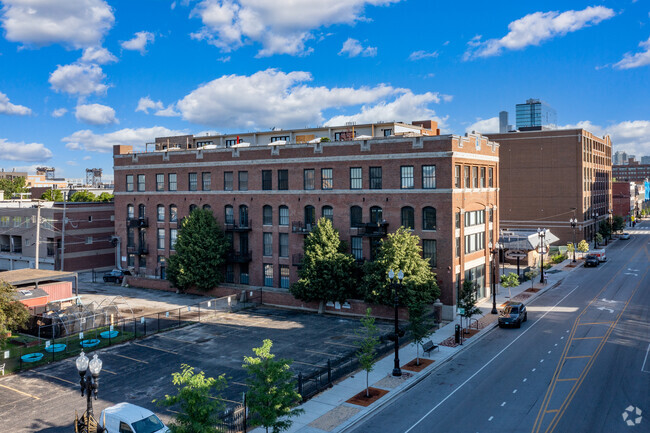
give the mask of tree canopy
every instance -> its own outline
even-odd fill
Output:
[[[0,281],[0,343],[4,341],[8,332],[15,331],[24,328],[29,318],[29,312],[26,306],[20,302],[16,300],[16,291],[15,287],[1,280]]]
[[[584,239],[579,242],[577,247],[578,251],[583,252],[583,253],[589,251],[589,244]]]
[[[175,253],[169,257],[167,272],[169,281],[182,292],[194,287],[203,291],[207,291],[215,287],[222,282],[224,277],[222,268],[225,263],[226,253],[230,245],[225,237],[224,233],[210,210],[196,209],[187,217],[182,220],[175,245]]]
[[[483,313],[476,305],[477,301],[477,295],[475,285],[475,283],[469,280],[465,280],[462,285],[460,296],[458,303],[458,307],[464,309],[464,312],[460,315],[468,319],[475,315]]]
[[[440,296],[440,290],[437,284],[435,275],[431,270],[428,260],[422,257],[422,249],[419,244],[421,239],[402,226],[394,233],[388,234],[387,238],[381,241],[374,261],[368,262],[364,265],[364,274],[362,278],[361,288],[366,302],[388,305],[393,305],[393,290],[388,279],[388,273],[391,269],[396,272],[401,269],[404,274],[400,296],[400,300],[403,305],[409,306],[417,303],[430,304]]]
[[[619,215],[617,215],[613,217],[612,224],[612,230],[615,232],[622,231],[625,226],[624,218]]]
[[[62,202],[64,199],[62,191],[57,189],[52,189],[45,191],[40,197],[42,200],[58,202]]]
[[[107,192],[103,192],[95,199],[99,202],[110,202],[114,200],[114,194],[111,194]]]
[[[344,252],[338,231],[334,229],[330,220],[322,217],[304,241],[304,257],[302,261],[302,267],[299,271],[299,280],[291,286],[290,291],[296,298],[307,302],[318,301],[322,304],[326,301],[337,301],[342,303],[354,296],[357,283],[354,277],[356,264],[354,259],[351,255]]]
[[[87,190],[83,190],[81,191],[77,191],[70,195],[69,200],[71,202],[92,202],[97,201],[97,196],[93,193]]]
[[[6,200],[14,196],[14,194],[21,193],[25,193],[29,191],[26,187],[26,181],[25,177],[17,177],[13,179],[8,179],[6,178],[0,179],[0,191],[4,191],[4,196]]]

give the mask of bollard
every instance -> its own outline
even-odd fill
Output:
[[[328,384],[330,388],[333,386],[332,381],[332,374],[331,361],[329,358],[327,361],[328,379]]]
[[[458,324],[455,325],[454,340],[456,344],[459,344],[460,342],[460,325]]]

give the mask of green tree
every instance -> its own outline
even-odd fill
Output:
[[[376,254],[375,260],[364,264],[364,274],[362,278],[361,287],[365,300],[376,304],[393,305],[394,298],[392,288],[387,277],[389,270],[402,270],[404,274],[400,296],[401,304],[410,305],[419,303],[430,304],[440,296],[440,290],[437,284],[435,275],[431,270],[428,259],[422,258],[422,249],[419,244],[420,238],[401,226],[396,232],[388,235],[387,239],[382,240]]]
[[[64,201],[63,192],[62,194],[61,190],[55,189],[51,189],[46,191],[40,196],[41,200],[60,202]]]
[[[70,203],[71,202],[93,202],[97,200],[97,198],[95,194],[87,190],[83,190],[81,191],[77,191],[72,194],[69,198]]]
[[[602,234],[598,232],[597,234],[596,232],[595,238],[597,245],[600,245],[603,241],[604,239]]]
[[[572,242],[568,242],[570,243],[567,243],[567,252],[569,253],[573,253],[575,248],[574,244]]]
[[[598,232],[603,236],[601,237],[605,238],[611,235],[610,225],[609,221],[602,221],[599,223],[599,227]]]
[[[537,268],[530,268],[532,269],[524,274],[531,282],[531,288],[533,288],[534,284],[534,280],[537,275],[539,275],[539,270],[538,272]]]
[[[224,279],[222,268],[225,263],[225,257],[230,245],[214,216],[210,210],[196,209],[187,217],[182,220],[175,246],[175,253],[169,257],[167,272],[169,281],[182,292],[194,287],[205,292],[219,285]]]
[[[501,275],[500,279],[500,283],[502,287],[508,288],[509,294],[510,299],[511,297],[511,288],[517,287],[520,284],[518,275],[514,273],[511,272],[507,275]]]
[[[584,253],[589,251],[589,244],[583,238],[578,244],[578,251],[582,252]]]
[[[361,320],[362,328],[356,333],[361,339],[356,343],[359,348],[356,353],[356,355],[361,367],[366,373],[366,397],[370,397],[369,386],[369,373],[373,371],[376,361],[377,347],[379,344],[379,332],[375,323],[375,318],[371,316],[371,308],[367,308],[366,314]]]
[[[468,320],[472,318],[471,317],[478,314],[482,314],[482,311],[476,306],[477,300],[477,296],[476,292],[475,283],[469,280],[465,280],[463,283],[458,304],[458,307],[463,309],[465,311],[460,315]]]
[[[172,433],[213,433],[223,431],[219,426],[220,422],[218,414],[226,408],[221,399],[220,394],[227,386],[224,373],[217,378],[206,377],[203,371],[195,375],[193,367],[186,364],[181,364],[181,372],[172,373],[173,383],[177,391],[174,396],[166,395],[164,399],[159,401],[153,400],[160,405],[167,407],[178,405],[180,412],[175,417],[173,422],[168,425]]]
[[[420,366],[419,349],[425,339],[431,335],[433,331],[432,329],[434,324],[429,315],[427,315],[426,306],[423,304],[418,303],[410,306],[409,309],[409,329],[412,339],[416,346],[416,365]]]
[[[13,179],[0,179],[0,190],[4,191],[4,195],[5,199],[8,199],[19,193],[26,193],[30,191],[26,186],[26,179],[23,177],[17,177]]]
[[[613,217],[612,224],[612,229],[614,232],[618,232],[623,230],[625,225],[624,219],[621,215],[617,215]]]
[[[4,343],[5,338],[9,332],[16,331],[25,327],[29,318],[29,312],[26,306],[20,302],[16,300],[16,288],[13,286],[1,280],[0,281],[0,343]]]
[[[272,340],[264,339],[262,347],[254,348],[255,357],[245,356],[243,367],[248,375],[246,382],[249,388],[246,395],[247,405],[252,415],[251,420],[251,426],[263,426],[268,433],[270,428],[273,433],[280,432],[289,429],[292,424],[290,418],[299,415],[303,409],[291,408],[301,401],[301,396],[296,390],[296,385],[290,367],[291,361],[286,359],[274,359],[275,355],[271,354]]]
[[[103,192],[95,199],[99,202],[112,202],[114,199],[114,195],[107,192]]]
[[[324,311],[325,301],[336,301],[342,303],[354,296],[358,283],[354,277],[356,265],[353,256],[342,251],[343,246],[340,240],[338,231],[334,229],[330,220],[326,218],[321,218],[318,223],[304,241],[304,257],[302,263],[302,267],[299,271],[299,280],[290,286],[290,291],[296,298],[306,302],[319,301],[319,314]]]

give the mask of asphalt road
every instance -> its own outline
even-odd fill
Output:
[[[560,286],[541,295],[528,306],[528,321],[519,329],[496,329],[443,365],[432,374],[379,411],[348,430],[356,433],[381,431],[403,433],[458,432],[603,432],[650,432],[650,229],[647,223],[634,229],[632,240],[615,242],[608,250],[608,262],[596,268],[580,268],[571,273]]]

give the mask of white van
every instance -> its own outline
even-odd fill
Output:
[[[101,413],[98,423],[104,427],[107,433],[165,433],[170,431],[154,413],[149,410],[129,403],[123,402],[105,409]]]
[[[598,258],[599,262],[603,262],[607,261],[606,254],[606,250],[604,249],[595,249],[589,252],[589,254],[591,254],[597,257]]]

